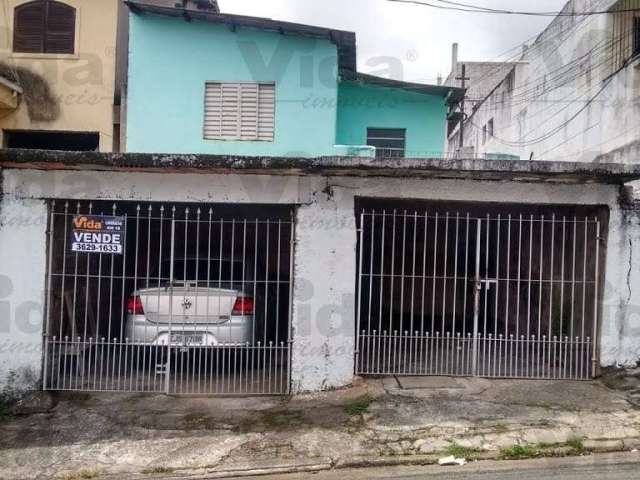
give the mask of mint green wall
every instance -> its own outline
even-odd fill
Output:
[[[161,16],[131,14],[130,19],[130,41],[127,116],[127,150],[134,152],[203,153],[250,155],[313,156],[333,154],[336,134],[337,74],[337,48],[330,41],[280,35],[275,33],[239,28],[234,33],[228,26]],[[276,81],[276,117],[275,138],[273,142],[212,141],[203,139],[204,93],[205,81]]]
[[[339,83],[337,133],[337,144],[362,145],[366,144],[367,128],[406,128],[406,156],[419,158],[432,156],[443,151],[445,141],[447,108],[442,97],[416,93],[401,89],[367,85],[351,81]]]

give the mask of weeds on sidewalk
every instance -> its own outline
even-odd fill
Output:
[[[537,457],[541,453],[539,449],[533,446],[527,445],[521,445],[517,444],[503,449],[502,448],[501,454],[502,458],[509,460],[515,460],[532,458]]]
[[[350,416],[354,416],[361,415],[367,412],[370,405],[373,401],[373,398],[369,394],[365,394],[344,407],[345,412]]]
[[[447,455],[452,456],[458,458],[463,458],[468,460],[477,458],[482,451],[483,450],[469,447],[465,447],[453,442],[445,451]]]
[[[97,478],[98,474],[95,470],[80,470],[80,471],[68,473],[63,476],[63,480],[88,480],[92,479]]]
[[[141,473],[146,475],[161,474],[165,474],[172,473],[176,470],[175,469],[167,467],[157,466],[158,467],[153,467],[142,470]]]
[[[561,444],[549,444],[525,445],[517,444],[501,450],[501,458],[508,460],[517,460],[535,458],[566,456],[578,456],[586,453],[582,439],[575,438]]]
[[[574,438],[569,440],[566,444],[569,447],[573,450],[574,454],[579,455],[581,455],[585,453],[585,449],[584,444],[582,439],[578,438]]]
[[[0,398],[0,421],[7,418],[12,416],[11,409],[8,403],[7,402]]]

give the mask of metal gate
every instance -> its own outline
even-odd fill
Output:
[[[554,379],[589,379],[596,374],[599,294],[600,221],[597,216],[563,216],[532,214],[474,214],[397,211],[363,211],[359,216],[359,255],[356,373],[363,375],[432,375]]]
[[[44,389],[50,390],[160,392],[176,394],[287,394],[290,382],[290,322],[294,225],[291,208],[278,206],[176,205],[68,201],[51,203],[50,210],[44,370]],[[106,245],[94,242],[114,240],[103,233],[119,232],[118,242]]]

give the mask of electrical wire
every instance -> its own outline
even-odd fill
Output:
[[[538,126],[531,129],[524,134],[524,137],[547,125],[549,121],[553,119],[566,110],[572,105],[582,100],[575,100],[567,102],[566,99],[574,95],[575,91],[578,87],[576,86],[569,94],[558,101],[553,103],[531,115],[526,116],[528,121],[543,114],[551,109],[561,102],[565,104],[546,118],[544,122],[539,122]],[[593,65],[589,68],[585,70],[581,70],[571,77],[566,78],[562,83],[543,91],[540,96],[547,94],[573,82],[580,77],[586,77],[587,73],[598,72],[609,66],[611,58],[606,56],[601,62]],[[507,131],[513,127],[517,122],[513,121],[505,126],[501,126],[502,131]],[[536,99],[530,99],[525,102],[517,102],[509,107],[533,103]],[[592,92],[594,87],[592,86],[584,95],[588,95]],[[496,102],[495,105],[511,103],[504,100],[504,102]],[[607,43],[603,48],[609,48]],[[612,39],[610,43],[618,40]],[[621,37],[625,35],[624,32]]]
[[[557,12],[543,12],[523,11],[500,9],[493,9],[457,2],[441,0],[433,0],[431,1],[445,3],[447,5],[442,5],[424,1],[414,0],[385,0],[389,2],[410,4],[445,10],[449,10],[470,13],[497,14],[508,15],[538,16],[549,17],[581,17],[608,14],[613,13],[609,10],[580,12],[567,12],[563,11]],[[621,9],[614,11],[617,13],[636,12],[640,11],[640,8],[633,8],[631,9]]]
[[[525,96],[515,103],[510,98],[509,102],[496,100],[495,105],[510,103],[511,107],[532,103],[537,98],[548,95],[549,93],[573,82],[580,77],[585,77],[589,73],[608,67],[612,59],[610,55],[599,63],[593,64],[587,70],[572,68],[563,74],[552,79],[556,83],[550,88],[543,88],[542,92],[532,97]],[[572,105],[578,102],[578,100],[568,102],[564,101],[565,105],[561,107],[537,126],[527,132],[524,137],[547,125],[549,121],[556,117],[566,110]],[[529,142],[519,142],[497,138],[493,136],[500,143],[510,146],[522,146],[535,143],[546,140],[546,134]],[[608,41],[602,41],[581,57],[575,60],[580,60],[587,57],[600,49],[608,49],[611,44],[617,42],[619,38],[615,38]],[[527,116],[527,120],[541,115],[554,107],[557,103],[553,103],[539,111]],[[578,113],[580,113],[592,103],[595,99],[589,99]],[[511,122],[507,127],[502,127],[503,132],[514,126],[515,122]],[[569,95],[564,97],[561,102],[574,94],[575,89]],[[622,38],[630,32],[624,32],[618,37]],[[470,123],[478,130],[481,129],[473,122]],[[593,90],[593,86],[587,92],[588,95]],[[556,132],[548,132],[553,136]],[[558,129],[564,128],[563,124]]]
[[[559,47],[552,41],[556,38],[562,36],[564,41],[586,28],[594,21],[595,17],[584,17],[567,31],[559,31],[548,36],[541,42],[536,42],[538,46],[532,46],[527,53],[527,61],[532,62],[537,59],[548,55]],[[481,83],[496,75],[499,75],[505,63],[510,63],[522,59],[522,53],[518,53],[500,63],[493,69],[485,73],[483,76],[472,79],[475,84]],[[549,27],[541,33],[538,33],[528,39],[523,43],[516,46],[508,50],[502,54],[500,56],[517,49],[525,45],[532,39],[538,39],[548,31]],[[604,0],[599,0],[595,8],[602,4]],[[522,86],[517,86],[516,91],[524,87]]]
[[[567,120],[550,131],[539,137],[525,142],[517,142],[506,140],[492,134],[492,136],[495,140],[504,145],[517,147],[518,146],[526,146],[535,145],[545,141],[558,133],[566,126],[574,120],[594,102],[597,98],[606,88],[609,84],[612,77],[609,77],[603,84],[596,94],[589,99],[582,108],[581,108]],[[480,127],[470,120],[467,121],[479,131]]]
[[[518,86],[513,89],[514,97],[529,101],[528,95],[537,93],[539,86],[547,82],[554,80],[554,77],[548,78],[552,75],[563,70],[569,70],[572,66],[577,65],[584,59],[590,55],[597,52],[600,48],[608,48],[608,44],[603,45],[598,44],[583,55],[573,60],[567,64],[563,65],[556,69],[550,70],[545,74],[527,81],[523,84]],[[535,60],[537,57],[530,57],[529,61]],[[623,33],[619,38],[625,37],[626,33]],[[556,49],[558,45],[553,45],[550,47]],[[578,32],[578,30],[572,31],[572,35]],[[604,39],[601,43],[607,42]],[[523,90],[525,91],[521,93],[517,93]],[[544,55],[544,51],[540,55]],[[528,87],[528,91],[524,89]]]

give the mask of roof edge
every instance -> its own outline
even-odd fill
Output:
[[[314,174],[340,176],[372,176],[452,178],[553,182],[558,183],[584,183],[623,184],[630,181],[640,179],[640,165],[615,163],[561,162],[542,161],[427,158],[379,159],[356,157],[322,157],[310,158],[172,154],[73,152],[34,150],[4,149],[0,151],[0,168],[10,169],[109,171],[142,171],[160,173],[207,173],[230,174],[293,175],[300,176]]]
[[[136,0],[125,0],[124,2],[134,14],[147,13],[151,14],[183,18],[189,21],[193,19],[226,25],[232,28],[241,27],[259,29],[276,32],[285,35],[326,39],[337,46],[341,68],[356,71],[356,32],[276,20],[270,18],[247,16],[223,13],[217,13],[210,11],[200,11],[175,7],[150,4]]]
[[[343,80],[348,81],[361,82],[365,84],[393,88],[397,88],[423,94],[440,96],[445,98],[450,97],[461,99],[464,94],[465,90],[464,88],[452,86],[425,84],[385,78],[358,72],[345,72]]]

